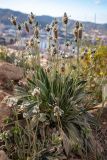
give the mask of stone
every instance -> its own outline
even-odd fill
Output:
[[[22,79],[24,75],[23,69],[14,65],[15,64],[11,64],[6,62],[0,62],[0,83],[3,83],[4,81],[4,83],[8,81],[9,80],[18,81]]]
[[[3,150],[0,150],[0,160],[9,160],[8,156],[6,154]]]

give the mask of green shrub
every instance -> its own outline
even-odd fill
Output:
[[[82,157],[86,158],[89,154],[95,156],[95,141],[92,135],[92,132],[89,123],[92,120],[86,109],[84,107],[82,102],[86,95],[84,90],[86,81],[82,81],[71,75],[63,77],[60,73],[55,72],[51,78],[42,68],[38,67],[33,75],[32,79],[28,79],[28,84],[24,87],[17,87],[17,94],[18,98],[17,107],[14,112],[15,122],[9,133],[10,138],[5,137],[7,146],[8,153],[12,155],[14,159],[25,160],[27,156],[31,159],[40,159],[52,157],[57,157],[56,158],[60,157],[65,153],[66,157],[70,157],[71,153],[73,152]],[[16,101],[12,100],[11,105],[16,104]],[[11,149],[13,143],[13,151]]]

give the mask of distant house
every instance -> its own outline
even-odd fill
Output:
[[[5,38],[1,37],[0,38],[0,45],[5,45],[6,43]]]

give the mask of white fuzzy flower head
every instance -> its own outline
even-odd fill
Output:
[[[29,117],[28,113],[23,113],[23,118],[28,119]]]
[[[18,99],[14,97],[11,97],[10,100],[11,102],[16,103],[18,102]]]
[[[54,109],[54,116],[62,116],[62,115],[64,112],[62,109],[61,110],[59,106],[55,106]]]
[[[27,106],[31,105],[30,104],[29,102],[23,102],[20,107],[21,112],[22,111],[26,110]]]
[[[39,96],[40,94],[40,88],[37,87],[33,90],[32,95],[33,96]]]
[[[45,122],[47,118],[46,119],[46,114],[44,113],[40,113],[39,120],[41,122]]]
[[[33,109],[32,113],[36,114],[40,113],[40,109],[38,105],[35,105]]]
[[[21,112],[22,111],[25,110],[25,105],[23,103],[20,107]]]
[[[25,107],[26,105],[26,107],[30,105],[30,102],[28,101],[24,102],[23,103]]]
[[[14,97],[10,97],[9,99],[8,97],[7,103],[9,107],[15,106],[17,104],[18,100],[18,99]]]

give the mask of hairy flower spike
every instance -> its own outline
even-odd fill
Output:
[[[58,22],[56,18],[54,20],[54,24],[58,24]]]
[[[25,28],[28,33],[29,31],[29,27],[26,21],[25,24]]]
[[[77,21],[75,25],[74,34],[76,41],[76,43],[78,39],[82,39],[83,27],[82,23],[80,23]]]
[[[78,38],[81,39],[82,39],[83,26],[82,23],[80,23],[78,31]]]
[[[74,35],[77,41],[78,37],[78,29],[76,27],[74,30]]]
[[[47,68],[45,69],[47,73],[50,73],[52,67],[51,66],[47,66]]]
[[[21,25],[19,23],[17,27],[19,31],[22,29]]]
[[[66,12],[65,12],[63,17],[62,20],[64,24],[67,24],[68,22],[68,17]]]
[[[34,41],[33,38],[31,39],[26,42],[26,46],[31,47],[35,46],[34,45]]]
[[[32,13],[28,16],[28,20],[29,24],[32,24],[34,20],[34,18],[35,18],[33,13],[31,12]]]
[[[9,18],[10,21],[15,27],[17,24],[16,20],[17,18],[13,16],[12,15],[11,18]]]
[[[36,26],[34,29],[34,34],[37,39],[39,38],[39,27]]]
[[[78,30],[79,28],[79,24],[78,20],[75,24],[75,26]]]
[[[51,28],[50,27],[47,23],[45,30],[48,32],[49,32]]]
[[[63,63],[61,67],[61,71],[62,73],[65,72],[65,64]]]
[[[53,56],[57,54],[57,49],[58,48],[54,47],[53,46],[52,53]]]
[[[58,31],[57,24],[55,24],[53,28],[53,32],[54,36],[53,34],[55,40],[56,39],[58,38]]]
[[[66,46],[69,47],[70,46],[70,42],[68,42],[70,41],[66,42]]]
[[[33,13],[31,11],[31,15],[30,15],[33,20],[35,17]]]
[[[33,22],[33,20],[30,16],[28,19],[29,24],[32,24]]]

